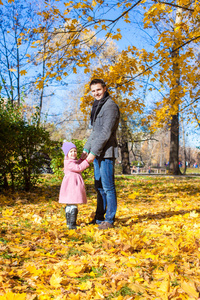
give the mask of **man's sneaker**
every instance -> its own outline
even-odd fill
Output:
[[[113,224],[112,224],[108,222],[105,221],[101,223],[98,227],[100,229],[105,229],[114,228]]]

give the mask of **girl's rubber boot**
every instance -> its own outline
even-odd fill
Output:
[[[77,227],[76,221],[77,219],[78,210],[77,208],[73,208],[70,213],[70,222],[69,229],[76,229]]]
[[[70,213],[68,210],[66,213],[66,220],[67,226],[69,229],[70,225]]]

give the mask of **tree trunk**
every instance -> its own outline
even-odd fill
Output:
[[[4,181],[3,187],[6,191],[7,190],[9,186],[8,184],[8,180],[7,179],[6,174],[3,174],[3,183]]]
[[[42,69],[42,79],[40,80],[43,80],[42,85],[40,96],[39,108],[39,112],[38,125],[39,126],[41,119],[41,115],[43,103],[44,91],[45,83],[44,85],[44,80],[46,69],[46,61],[45,57],[46,53],[46,43],[44,40],[43,49],[43,54]]]
[[[10,100],[12,104],[13,108],[14,107],[14,103],[13,88],[13,84],[12,77],[10,69],[11,68],[9,58],[9,53],[6,41],[5,32],[1,24],[0,29],[1,27],[1,31],[3,38],[3,45],[2,45],[5,51],[6,65],[8,72],[9,75],[8,75],[10,86],[10,90],[8,89],[6,81],[3,76],[2,73],[3,72],[0,72],[1,76],[1,80],[2,82],[7,95],[8,100]]]
[[[128,130],[127,123],[122,114],[121,116],[121,149],[121,153],[122,169],[122,173],[125,174],[131,174],[130,163],[129,157],[128,140]]]
[[[181,173],[179,167],[179,115],[177,112],[177,114],[172,116],[171,126],[170,145],[170,150],[169,169],[169,173],[173,174],[174,175],[180,175]]]
[[[171,133],[170,138],[170,147],[169,168],[169,173],[175,175],[180,175],[181,173],[179,167],[179,95],[177,91],[180,85],[180,70],[178,61],[179,57],[179,50],[177,50],[180,43],[179,39],[175,39],[174,44],[172,50],[173,72],[173,80],[175,77],[175,82],[172,88],[172,92],[171,96],[173,96],[172,103],[172,104],[175,108],[176,113],[172,116],[170,132]],[[182,20],[182,10],[181,8],[177,8],[176,15],[176,20],[174,25],[174,29],[178,24],[180,24]]]
[[[122,168],[122,173],[125,174],[129,174],[131,173],[130,166],[129,155],[128,146],[128,142],[123,142],[121,145],[121,152]]]
[[[19,45],[18,41],[17,26],[14,25],[15,36],[16,50],[16,54],[17,70],[17,96],[18,106],[19,106],[21,101],[20,88],[20,63],[19,48],[20,45]]]
[[[181,116],[181,120],[182,132],[183,146],[184,161],[184,169],[183,173],[185,176],[187,168],[187,162],[186,164],[187,160],[186,150],[185,141],[185,134],[183,120],[183,116]]]

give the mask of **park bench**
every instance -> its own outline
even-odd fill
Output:
[[[151,168],[151,169],[150,173],[149,173],[149,169],[147,168],[141,168],[138,170],[137,168],[134,173],[131,169],[131,174],[161,174],[166,174],[166,168]]]
[[[152,168],[151,171],[151,173],[161,174],[165,173],[163,174],[166,174],[166,168]]]

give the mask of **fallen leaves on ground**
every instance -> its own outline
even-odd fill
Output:
[[[116,178],[116,182],[118,198],[118,208],[116,217],[115,228],[104,230],[99,230],[97,225],[86,225],[92,219],[96,206],[96,195],[91,181],[87,185],[88,205],[79,206],[78,221],[79,226],[77,230],[68,230],[66,226],[64,206],[58,203],[58,195],[60,182],[46,181],[32,193],[18,192],[12,194],[8,192],[1,195],[0,224],[0,300],[13,300],[86,299],[128,299],[167,299],[200,299],[200,194],[198,177],[128,177],[122,176]]]

